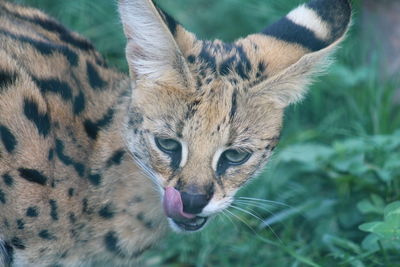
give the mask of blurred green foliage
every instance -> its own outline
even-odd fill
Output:
[[[327,75],[317,79],[305,101],[287,109],[282,141],[274,157],[263,174],[244,189],[238,195],[271,200],[276,202],[239,198],[232,209],[216,218],[205,231],[191,235],[180,235],[172,234],[155,249],[146,253],[143,264],[151,266],[380,266],[400,266],[400,205],[398,201],[400,193],[400,121],[399,104],[394,101],[395,92],[399,85],[398,81],[383,79],[377,64],[380,54],[378,49],[369,46],[367,30],[362,31],[360,20],[360,1],[353,1],[354,12],[353,26],[341,48],[336,54],[337,61],[329,68]],[[228,41],[262,29],[303,1],[243,0],[165,0],[157,2],[184,25],[203,39],[219,38]],[[91,40],[111,64],[123,71],[127,70],[124,56],[124,40],[116,9],[116,1],[104,0],[73,0],[65,1],[43,0],[14,0],[41,8]]]

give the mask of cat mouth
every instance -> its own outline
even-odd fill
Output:
[[[166,215],[179,230],[191,232],[192,231],[197,231],[204,227],[208,219],[208,217],[199,216],[194,214],[187,213],[183,211],[183,205],[180,193],[175,189],[171,187],[166,187],[163,200],[163,205],[164,211]]]
[[[177,226],[182,230],[187,231],[197,231],[204,227],[208,219],[208,217],[203,217],[197,216],[191,219],[187,219],[183,221],[172,219],[173,223]]]

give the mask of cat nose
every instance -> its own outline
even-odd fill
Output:
[[[186,213],[193,214],[199,214],[208,203],[210,199],[206,194],[192,194],[185,192],[181,192],[181,197],[183,205],[183,211]]]

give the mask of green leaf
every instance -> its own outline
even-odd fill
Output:
[[[327,244],[328,246],[332,248],[334,247],[339,248],[350,251],[350,252],[358,254],[361,253],[361,250],[359,246],[355,243],[347,239],[331,235],[327,234],[323,236],[323,242]]]
[[[363,231],[375,233],[376,229],[378,229],[378,227],[382,224],[384,223],[382,222],[368,222],[370,223],[365,223],[360,225],[359,228],[359,229]]]
[[[400,201],[397,201],[392,203],[387,206],[386,207],[384,211],[385,221],[387,220],[392,221],[398,221],[396,222],[400,223]]]
[[[399,251],[400,247],[400,242],[398,242],[391,240],[384,240],[380,239],[378,235],[371,233],[373,234],[369,234],[366,238],[365,237],[361,244],[362,249],[366,250],[372,253],[374,253],[381,250],[381,248],[385,249],[386,250],[390,250]]]
[[[400,242],[400,201],[397,201],[386,206],[384,213],[384,221],[377,222],[373,222],[365,223],[359,226],[359,229],[363,231],[374,233],[381,239],[386,240],[384,239]]]
[[[379,236],[375,234],[369,234],[362,242],[362,248],[366,250],[371,252],[375,252],[380,250],[379,243]]]
[[[357,204],[357,207],[360,212],[364,214],[373,213],[383,215],[384,206],[384,202],[382,198],[379,196],[375,194],[374,194],[370,196],[371,200],[367,199],[364,199]]]

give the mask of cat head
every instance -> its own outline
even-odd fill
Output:
[[[227,43],[217,40],[211,41],[199,40],[149,0],[119,0],[119,9],[127,41],[126,54],[130,72],[132,87],[131,103],[127,114],[125,136],[129,149],[139,164],[160,190],[163,207],[172,227],[177,230],[192,231],[201,229],[209,217],[227,208],[231,203],[236,192],[265,165],[279,139],[284,108],[302,98],[306,91],[311,77],[326,66],[328,57],[344,38],[350,24],[351,8],[348,0],[314,0],[296,8],[287,15],[258,33]]]

